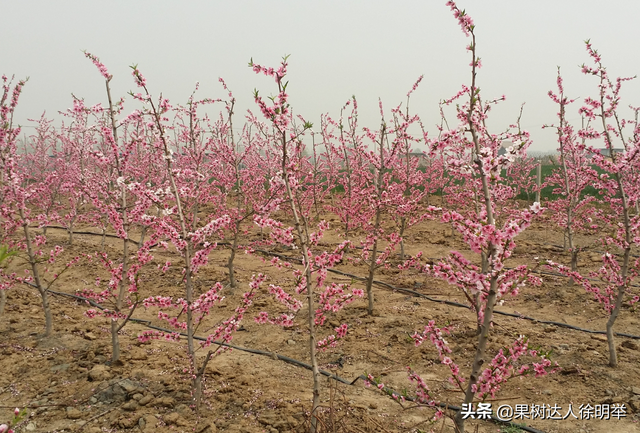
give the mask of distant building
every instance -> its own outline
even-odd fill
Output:
[[[409,154],[410,158],[414,158],[418,159],[418,166],[421,167],[426,167],[428,164],[428,157],[426,153],[424,152],[412,152]]]
[[[604,157],[609,157],[611,156],[609,148],[599,148],[601,149],[597,149],[601,155],[606,156]],[[624,152],[624,148],[613,148],[614,155],[615,154],[623,153]]]
[[[595,149],[599,154],[607,158],[611,158],[611,154],[609,150],[609,148],[597,148],[599,149]],[[615,154],[619,154],[624,152],[624,148],[613,148],[614,155]],[[593,153],[588,156],[593,157]]]

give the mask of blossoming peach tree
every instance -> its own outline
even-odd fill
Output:
[[[145,126],[140,115],[128,116],[118,123],[116,116],[123,107],[123,99],[117,106],[113,105],[110,84],[112,76],[96,56],[85,51],[85,56],[93,62],[105,80],[108,102],[107,116],[100,116],[104,111],[100,106],[81,110],[82,115],[92,113],[98,115],[98,124],[93,127],[86,122],[78,122],[76,136],[86,137],[94,130],[100,131],[98,140],[107,146],[106,152],[89,152],[89,162],[93,170],[82,170],[76,174],[74,181],[76,188],[87,196],[96,210],[107,217],[103,229],[111,228],[122,243],[122,256],[115,260],[102,251],[86,257],[90,260],[96,259],[110,274],[104,289],[96,291],[86,286],[81,293],[85,297],[108,306],[104,310],[90,309],[85,313],[89,317],[103,316],[109,320],[112,340],[112,362],[118,362],[120,357],[119,333],[128,322],[139,303],[139,282],[141,269],[154,259],[149,249],[157,242],[157,237],[141,243],[136,251],[129,250],[134,227],[146,225],[151,220],[145,216],[154,203],[152,198],[146,193],[146,185],[155,180],[149,177],[144,167],[159,162],[158,153],[148,150],[151,146],[143,140],[140,132]],[[99,288],[103,285],[102,277],[95,275],[95,286]]]
[[[193,400],[196,410],[201,405],[205,369],[212,357],[226,348],[218,344],[215,350],[209,349],[201,361],[197,356],[199,350],[208,348],[215,344],[229,342],[251,304],[254,293],[265,278],[261,275],[255,276],[249,285],[251,289],[243,295],[241,302],[231,317],[212,326],[205,321],[212,307],[223,299],[221,292],[223,287],[220,281],[197,297],[194,292],[198,271],[207,264],[209,254],[217,245],[212,238],[217,235],[221,238],[221,230],[231,222],[228,215],[214,215],[206,222],[201,222],[198,211],[205,201],[210,200],[214,189],[208,182],[208,177],[199,171],[181,165],[180,155],[188,159],[204,155],[209,142],[196,139],[194,128],[188,128],[186,135],[177,135],[179,141],[181,137],[193,148],[183,156],[180,151],[180,142],[171,142],[167,133],[167,114],[171,108],[169,101],[161,96],[156,103],[149,92],[145,79],[137,67],[132,66],[134,81],[143,91],[131,95],[145,106],[140,115],[151,120],[147,123],[153,147],[163,158],[166,183],[160,188],[145,188],[140,183],[136,186],[163,209],[158,217],[147,216],[153,227],[152,239],[157,237],[159,246],[168,248],[170,242],[181,258],[181,279],[185,292],[184,299],[157,295],[149,297],[142,301],[145,308],[159,308],[158,317],[168,323],[176,331],[146,330],[138,338],[143,342],[154,339],[178,340],[184,332],[187,338],[186,350],[189,365],[185,370],[191,379]],[[208,329],[208,335],[196,346],[196,331],[202,327]],[[195,117],[194,104],[189,104],[187,115]],[[172,263],[166,262],[162,270],[168,270]],[[165,311],[176,311],[175,316]]]
[[[473,183],[478,191],[481,205],[478,212],[461,213],[451,208],[442,212],[442,221],[453,225],[473,252],[486,257],[484,266],[479,266],[459,252],[453,251],[448,258],[421,268],[427,273],[459,288],[475,313],[478,327],[476,350],[469,375],[465,378],[458,365],[450,356],[452,352],[444,336],[450,329],[438,327],[434,321],[430,321],[421,332],[417,332],[412,336],[417,346],[428,340],[435,344],[441,362],[450,368],[450,382],[464,393],[463,410],[457,412],[454,418],[457,431],[464,432],[465,419],[472,404],[494,396],[504,382],[513,377],[531,373],[540,376],[547,374],[547,369],[552,364],[545,354],[529,348],[527,338],[521,335],[510,348],[502,348],[494,355],[489,355],[488,346],[495,306],[507,296],[515,296],[528,283],[538,285],[541,281],[524,265],[510,269],[505,266],[515,247],[515,237],[528,227],[535,215],[543,210],[538,202],[527,209],[503,209],[495,204],[505,193],[501,175],[530,144],[529,134],[515,125],[503,134],[492,134],[486,129],[487,105],[481,98],[476,78],[481,62],[476,53],[475,27],[471,18],[453,2],[447,2],[466,36],[472,39],[467,49],[471,54],[471,86],[466,86],[445,104],[457,102],[456,109],[459,125],[454,129],[444,130],[437,139],[431,141],[432,152],[446,152],[449,172],[455,176],[465,176],[466,182]],[[409,378],[416,386],[416,396],[419,403],[432,406],[436,404],[427,385],[417,372],[409,369]],[[541,357],[539,362],[518,367],[524,355]],[[504,155],[499,155],[499,150],[504,140],[514,143]],[[416,263],[414,257],[403,266],[409,266]],[[439,409],[436,413],[436,419],[444,413]]]
[[[302,269],[296,268],[289,262],[274,257],[273,265],[291,269],[295,280],[294,296],[279,286],[271,284],[268,290],[290,313],[284,313],[277,317],[270,317],[267,312],[262,312],[254,319],[259,323],[267,323],[288,327],[293,326],[295,317],[304,304],[295,295],[306,296],[307,312],[307,324],[309,335],[309,355],[312,367],[313,383],[310,432],[315,433],[318,428],[318,408],[320,404],[320,376],[316,352],[336,345],[338,340],[346,335],[348,327],[346,323],[334,328],[335,333],[321,340],[318,339],[318,328],[324,325],[329,313],[338,311],[364,294],[363,290],[352,288],[347,284],[327,283],[327,269],[334,266],[341,261],[348,241],[343,242],[330,252],[324,251],[316,254],[313,250],[329,227],[328,222],[320,221],[315,232],[311,231],[310,217],[313,201],[305,180],[310,171],[304,156],[303,133],[311,128],[311,124],[300,118],[302,126],[297,128],[288,101],[285,78],[287,69],[286,56],[278,69],[260,66],[252,61],[250,65],[256,73],[272,77],[278,86],[278,95],[270,98],[272,104],[267,103],[255,90],[255,100],[264,116],[271,124],[270,145],[280,151],[280,171],[269,181],[274,188],[284,188],[284,194],[279,204],[287,207],[293,218],[294,227],[288,227],[282,222],[268,216],[256,215],[255,221],[259,226],[271,228],[273,238],[280,243],[300,250]],[[273,207],[274,212],[279,208]]]
[[[613,328],[617,318],[625,304],[633,307],[640,299],[637,289],[632,283],[640,275],[640,259],[632,257],[631,250],[633,245],[640,245],[640,215],[637,210],[640,197],[640,127],[637,121],[637,108],[635,120],[625,120],[620,112],[621,91],[622,83],[631,78],[618,78],[614,81],[610,78],[599,53],[586,40],[586,48],[594,66],[582,65],[582,73],[597,77],[599,93],[595,98],[587,97],[578,112],[595,124],[598,119],[601,125],[598,129],[590,124],[578,132],[581,138],[592,140],[603,140],[607,155],[592,146],[587,148],[593,153],[592,162],[600,168],[603,172],[593,181],[609,208],[601,217],[604,225],[609,227],[611,235],[601,237],[601,243],[607,250],[602,257],[602,267],[588,276],[601,281],[595,282],[578,272],[557,263],[549,262],[552,267],[573,278],[592,294],[609,315],[606,327],[609,352],[609,365],[616,368],[618,364]],[[632,134],[628,134],[628,127],[632,128]],[[623,146],[617,149],[615,143]]]
[[[547,95],[559,106],[558,123],[554,125],[546,125],[545,127],[556,128],[558,139],[559,165],[545,181],[546,185],[553,187],[552,193],[558,195],[546,203],[551,211],[550,218],[564,229],[564,246],[571,254],[571,271],[577,271],[577,259],[581,246],[576,245],[575,234],[580,232],[587,233],[593,232],[599,226],[594,223],[594,219],[599,213],[594,204],[598,201],[596,197],[585,193],[586,187],[593,184],[598,177],[597,173],[591,164],[590,152],[585,143],[586,139],[582,129],[576,131],[566,118],[566,112],[568,105],[576,101],[565,96],[562,77],[558,68],[557,83],[558,94],[551,91]]]
[[[13,115],[18,103],[19,97],[26,80],[21,80],[11,90],[11,79],[2,75],[3,91],[0,100],[0,199],[0,242],[16,253],[16,260],[22,260],[28,268],[24,270],[25,275],[21,276],[15,273],[0,272],[1,279],[0,290],[4,290],[17,284],[23,284],[37,290],[41,298],[45,319],[45,337],[51,335],[53,328],[53,317],[49,301],[49,290],[62,274],[78,261],[79,257],[72,258],[61,267],[55,266],[64,250],[60,244],[47,245],[47,236],[35,233],[33,224],[46,219],[41,210],[32,206],[32,198],[37,195],[38,185],[30,183],[30,175],[21,164],[21,156],[17,150],[16,141],[21,129],[13,126]]]

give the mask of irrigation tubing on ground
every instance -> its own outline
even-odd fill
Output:
[[[494,310],[494,314],[502,315],[517,318],[523,319],[538,323],[546,324],[550,324],[566,328],[593,334],[606,334],[606,331],[602,331],[586,329],[560,322],[541,320],[531,317],[519,314],[505,312],[497,310]],[[454,301],[442,300],[431,297],[410,289],[395,287],[387,283],[376,280],[374,280],[374,283],[384,286],[393,290],[410,294],[416,297],[424,298],[432,302],[443,303],[448,305],[469,309],[468,305],[462,304]],[[365,280],[365,278],[344,272],[330,269],[329,271],[361,280]],[[615,332],[614,335],[635,339],[640,339],[640,336],[624,333]]]
[[[547,245],[554,246],[554,247],[562,249],[564,252],[565,248],[565,247],[561,245],[555,244],[545,243],[541,245]],[[594,249],[594,252],[603,254],[606,252],[604,251]],[[630,253],[631,257],[639,258],[640,256],[640,255],[631,254]],[[590,249],[590,247],[584,247],[583,250],[585,251],[589,251]]]
[[[99,233],[84,231],[72,231],[73,234],[87,235],[111,237],[111,238],[122,239],[122,238],[116,235],[107,233]],[[262,253],[279,257],[287,260],[302,261],[298,259],[259,249],[254,249],[254,250]],[[564,277],[567,277],[563,274],[551,271],[531,271],[533,272],[545,275]],[[52,226],[44,226],[44,228],[49,228],[69,231],[67,228],[59,226]],[[227,242],[217,242],[217,245],[226,246],[231,246],[231,243]],[[541,245],[549,245],[558,248],[563,248],[561,245],[545,243]],[[128,238],[127,241],[138,245],[139,242]],[[353,246],[350,248],[361,249],[365,248],[361,246]],[[435,258],[429,258],[429,260],[437,261],[441,259]],[[631,287],[640,287],[640,285],[630,284]],[[597,279],[587,277],[588,280],[597,281]],[[632,257],[640,257],[640,255],[632,255]],[[594,251],[602,253],[602,251],[594,250]],[[379,254],[384,251],[378,250]],[[513,268],[505,267],[507,269],[511,269]],[[36,228],[35,226],[30,228]]]
[[[86,235],[91,235],[95,236],[115,238],[120,239],[124,239],[117,235],[112,234],[108,233],[98,233],[86,231],[77,231],[71,230],[71,231],[67,228],[59,226],[54,226],[48,225],[41,227],[28,227],[31,228],[38,228],[53,229],[57,229],[64,230],[73,234]],[[132,239],[127,238],[126,240],[131,243],[138,244],[138,242]]]
[[[527,320],[537,323],[554,325],[560,327],[593,334],[602,334],[606,335],[606,331],[602,331],[587,329],[561,322],[542,320],[520,314],[510,313],[498,310],[494,310],[495,314]],[[413,290],[394,286],[385,282],[377,280],[373,280],[374,283],[392,290],[409,294],[413,296],[423,298],[432,302],[441,303],[452,306],[469,309],[469,306],[458,302],[433,298],[429,296]],[[328,271],[334,273],[345,276],[364,281],[366,278],[334,269],[329,267]],[[256,249],[255,251],[279,257],[280,258],[301,262],[301,260],[296,258],[292,258],[276,253]],[[626,333],[615,332],[614,335],[634,339],[640,340],[640,336]]]
[[[494,310],[495,314],[527,320],[537,323],[553,325],[564,328],[592,334],[599,334],[606,335],[606,331],[601,331],[583,328],[565,323],[538,319],[520,314],[510,313],[498,310]],[[433,298],[429,296],[413,290],[405,288],[397,287],[379,280],[372,280],[375,284],[385,287],[388,289],[409,294],[413,296],[422,298],[432,302],[439,303],[462,308],[469,309],[469,306],[458,302]],[[260,249],[254,249],[254,251],[273,256],[290,261],[296,261],[301,263],[300,259]],[[329,267],[328,271],[334,273],[345,276],[364,281],[366,278],[334,269]],[[613,335],[640,340],[640,336],[626,333],[615,332]],[[49,290],[49,292],[67,296],[74,296],[61,292],[57,292]],[[34,287],[38,288],[32,283],[26,283]],[[91,305],[100,308],[96,303]],[[94,301],[86,300],[90,303]]]
[[[102,236],[120,239],[122,239],[120,236],[112,234],[106,233],[98,233],[86,231],[70,231],[67,227],[47,225],[42,227],[28,227],[31,228],[47,228],[64,230],[71,233],[85,235]],[[558,244],[544,243],[541,245],[547,245],[555,247],[564,250],[563,246]],[[218,242],[217,245],[225,245],[229,246],[232,245],[228,242]],[[361,246],[352,246],[349,248],[360,249],[365,249]],[[606,252],[599,250],[593,250],[594,252],[603,254]],[[631,254],[631,256],[636,258],[640,258],[640,255]],[[139,243],[134,240],[130,239],[126,239],[133,243]],[[382,250],[378,250],[378,253],[384,252]],[[557,274],[561,276],[563,274]]]
[[[301,263],[301,259],[296,258],[260,249],[253,249],[253,251],[259,252],[268,255],[274,256],[290,261],[295,261]],[[549,271],[540,270],[540,271],[534,270],[530,271],[539,274],[566,278],[566,276],[560,273]],[[380,281],[374,280],[377,284],[382,285],[386,285],[395,290],[397,289],[385,283]],[[439,258],[426,257],[429,260],[435,262],[443,259]],[[630,284],[629,287],[640,287],[640,285],[634,284]],[[591,281],[599,281],[596,279],[587,277],[585,278]],[[231,245],[228,243],[218,243],[218,245]],[[339,272],[330,268],[328,271],[331,272]],[[362,280],[366,280],[367,278],[355,277]],[[514,269],[509,267],[505,267],[505,269]],[[356,248],[363,249],[363,247],[354,247]],[[551,244],[544,244],[547,245],[553,245]]]
[[[276,353],[238,346],[222,342],[214,341],[211,343],[224,347],[245,352],[268,357],[288,363],[292,365],[312,371],[313,367],[307,363],[282,355]],[[368,379],[365,375],[359,375],[350,381],[330,372],[323,370],[319,370],[320,374],[328,378],[350,386],[355,384],[359,379],[367,383]],[[544,431],[518,424],[514,424],[488,414],[487,420],[501,425],[514,426],[531,433],[545,433]],[[95,307],[103,310],[106,309],[96,302],[81,296],[49,290],[50,293],[86,302]],[[168,329],[152,325],[150,320],[133,318],[131,316],[128,320],[142,325],[148,328],[164,332],[175,333],[175,331]],[[380,390],[397,399],[402,398],[409,401],[416,401],[413,397],[403,395],[390,388],[385,386]],[[444,403],[434,403],[434,405],[444,409],[448,409],[457,412],[461,411],[461,407]],[[207,341],[207,338],[196,336],[194,334],[193,338],[200,341]],[[188,336],[184,333],[179,333],[183,338]]]

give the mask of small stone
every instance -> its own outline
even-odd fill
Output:
[[[184,426],[188,425],[187,421],[179,414],[177,412],[173,412],[164,416],[164,422],[170,425],[183,426]]]
[[[147,360],[147,355],[144,351],[140,350],[135,350],[131,352],[131,356],[130,354],[132,360]]]
[[[128,393],[133,393],[138,390],[138,385],[132,381],[127,379],[118,382],[118,385]]]
[[[545,333],[552,333],[557,331],[557,328],[553,326],[546,326],[548,327],[544,327],[543,329]]]
[[[158,422],[158,418],[152,415],[147,415],[142,418],[141,417],[139,421],[139,425],[140,427],[141,423],[145,426],[140,428],[145,431],[151,431],[157,427]]]
[[[123,405],[122,404],[122,409],[128,411],[132,412],[136,410],[138,408],[138,404],[135,400],[131,400],[129,401]]]
[[[551,346],[557,353],[562,354],[570,350],[570,349],[569,345],[565,344],[559,344],[557,345],[553,345]]]
[[[633,350],[639,350],[639,346],[634,342],[630,340],[624,340],[621,344],[622,347]]]
[[[67,407],[66,410],[66,417],[69,419],[80,419],[82,416],[82,412],[79,410],[75,408],[71,407]]]
[[[154,398],[152,395],[146,395],[139,399],[138,402],[141,406],[145,406],[151,402]]]
[[[69,368],[71,364],[62,364],[51,367],[50,369],[52,372],[67,371]]]
[[[87,332],[84,334],[84,338],[91,341],[96,340],[98,337],[94,334],[91,332]]]
[[[604,335],[599,334],[595,334],[591,336],[591,339],[602,342],[607,342],[607,337]]]
[[[35,431],[36,427],[36,423],[32,422],[31,422],[27,424],[26,429],[28,431]]]
[[[297,343],[294,340],[290,339],[288,341],[287,339],[287,344],[291,345],[295,345]]]
[[[184,416],[188,417],[193,414],[192,413],[191,409],[185,404],[180,404],[175,407],[175,411],[181,415]]]
[[[640,387],[633,386],[631,389],[631,392],[636,395],[640,395]]]
[[[196,427],[195,432],[198,433],[217,433],[217,428],[215,424],[204,421],[203,424],[198,424]]]
[[[568,368],[563,368],[560,372],[560,374],[565,375],[567,375],[576,374],[580,372],[577,367],[566,367]]]
[[[161,406],[172,408],[175,406],[175,399],[171,397],[164,397],[159,399],[158,398],[157,403],[160,407]]]
[[[131,373],[131,376],[136,379],[143,379],[147,377],[148,375],[148,371],[143,369],[133,369]]]
[[[94,366],[88,374],[89,380],[99,382],[103,381],[108,380],[112,377],[109,367],[101,364],[99,364]]]
[[[118,425],[123,428],[129,429],[134,427],[139,422],[139,418],[135,417],[125,416],[126,417],[121,417],[118,421]]]

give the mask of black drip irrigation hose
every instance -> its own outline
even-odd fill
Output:
[[[122,239],[120,236],[112,234],[104,233],[105,234],[86,231],[73,231],[74,234],[99,236],[112,237],[110,238]],[[301,262],[301,260],[299,259],[277,254],[269,251],[258,249],[252,249],[255,251],[289,260]],[[551,271],[531,271],[539,274],[560,277],[567,277],[560,273]],[[69,232],[69,229],[59,226],[44,226],[44,228],[60,229]],[[231,242],[217,242],[217,245],[224,246],[232,246]],[[139,245],[139,241],[127,238],[127,242]],[[559,248],[563,248],[561,245],[545,243],[541,245],[547,245]],[[348,248],[361,249],[365,249],[363,246],[351,246]],[[432,261],[442,260],[440,258],[426,258]],[[598,281],[597,279],[586,277],[585,278],[591,281]],[[630,284],[629,287],[640,287],[640,285],[634,284]],[[384,251],[378,249],[377,253],[383,253]],[[599,253],[604,253],[603,251],[592,250]],[[632,255],[632,257],[640,257],[640,255]],[[510,267],[505,267],[505,269],[514,269]],[[33,229],[38,227],[29,227]]]
[[[510,313],[498,310],[494,310],[495,314],[527,320],[536,323],[547,324],[591,334],[597,334],[606,335],[606,331],[601,331],[583,328],[561,322],[542,320],[520,314]],[[439,303],[462,308],[469,309],[468,305],[463,304],[453,301],[437,299],[410,289],[397,287],[379,280],[373,280],[374,283],[385,288],[428,300],[432,302]],[[259,249],[252,249],[254,251],[286,260],[302,263],[301,259],[295,258],[265,250]],[[366,278],[334,269],[330,267],[327,271],[337,274],[364,281]],[[640,336],[626,333],[615,332],[614,335],[633,339],[640,340]],[[555,276],[564,276],[564,275],[546,271],[536,271],[540,273]],[[91,232],[87,232],[83,234],[97,235],[102,236],[101,234]],[[230,246],[230,243],[224,242],[219,242],[218,245],[225,245]],[[37,288],[33,283],[26,283],[32,286]],[[62,294],[62,292],[56,292],[48,290],[53,293]],[[63,227],[48,226],[52,228],[61,228]],[[80,232],[73,232],[79,235]],[[430,257],[429,260],[435,260]],[[92,306],[98,307],[97,304]]]
[[[119,236],[114,234],[106,233],[99,233],[87,231],[76,231],[70,230],[66,227],[58,226],[47,225],[42,227],[28,227],[33,229],[37,228],[58,229],[73,233],[74,234],[86,235],[101,236],[119,239],[123,239]],[[556,248],[564,250],[565,247],[558,244],[544,243],[540,245],[547,245],[552,246]],[[216,244],[220,245],[231,246],[231,242],[219,242]],[[361,246],[351,246],[348,248],[359,249],[366,249]],[[133,243],[138,244],[139,242],[132,239],[127,239],[127,241]],[[603,254],[606,252],[599,250],[590,250],[598,253]],[[640,255],[631,254],[631,257],[640,258]],[[378,254],[379,253],[385,252],[381,250],[377,250]],[[550,274],[553,275],[564,276],[561,274]],[[584,251],[589,251],[589,249],[585,248]]]
[[[561,322],[542,320],[520,314],[510,313],[498,310],[494,310],[494,314],[528,320],[535,323],[547,324],[592,334],[601,334],[606,335],[606,331],[601,331],[583,328]],[[385,282],[377,280],[372,281],[378,285],[394,291],[405,293],[413,296],[426,299],[432,302],[439,303],[462,308],[469,309],[469,306],[458,302],[446,300],[437,299],[413,290],[394,286]],[[365,282],[366,278],[334,269],[330,268],[326,271],[360,280]],[[262,250],[255,249],[255,251],[274,256],[284,259],[294,261],[301,262],[300,259],[288,257],[283,255]],[[640,340],[640,336],[626,333],[615,332],[613,335]]]
[[[303,368],[312,371],[313,367],[306,363],[274,352],[270,352],[238,346],[223,342],[213,341],[212,343],[220,346],[248,353],[269,357],[275,360],[279,360],[295,366]],[[359,375],[350,381],[330,372],[323,370],[319,370],[320,374],[328,378],[347,385],[354,386],[359,379],[365,382],[369,381],[368,377],[364,375]],[[531,433],[545,433],[544,431],[523,425],[512,423],[490,415],[485,420],[491,421],[499,425],[512,426]],[[86,302],[92,306],[102,310],[106,309],[96,302],[81,296],[49,290],[50,293]],[[168,329],[152,325],[150,320],[143,319],[139,319],[131,317],[128,320],[142,325],[148,328],[164,332],[175,333],[175,331]],[[389,396],[414,402],[415,398],[403,395],[390,388],[385,386],[380,390]],[[444,403],[434,403],[435,406],[457,412],[461,411],[461,407]],[[200,341],[207,341],[207,338],[196,336],[194,334],[193,339]],[[183,338],[188,336],[184,333],[179,333]]]
[[[493,310],[495,314],[518,318],[531,321],[535,323],[548,324],[593,334],[606,334],[606,331],[602,331],[586,329],[560,322],[541,320],[520,314],[510,313],[497,310]],[[387,283],[376,280],[373,281],[375,283],[396,291],[406,293],[418,297],[426,299],[432,302],[443,303],[447,305],[469,309],[468,305],[462,304],[454,301],[442,300],[431,297],[410,289],[395,287]],[[361,280],[366,280],[365,278],[344,272],[331,269],[329,269],[330,272],[337,273],[341,275],[347,276]],[[640,339],[640,336],[624,333],[615,332],[614,335],[635,339]]]
[[[586,246],[588,247],[585,247],[581,248],[581,252],[584,251],[584,252],[589,251],[593,251],[596,253],[604,254],[606,252],[604,251],[595,249],[591,249],[591,247]],[[565,247],[561,245],[557,244],[553,244],[545,243],[542,245],[548,245],[561,249],[565,252]],[[640,257],[640,255],[632,254],[630,254],[631,257],[638,258]]]

